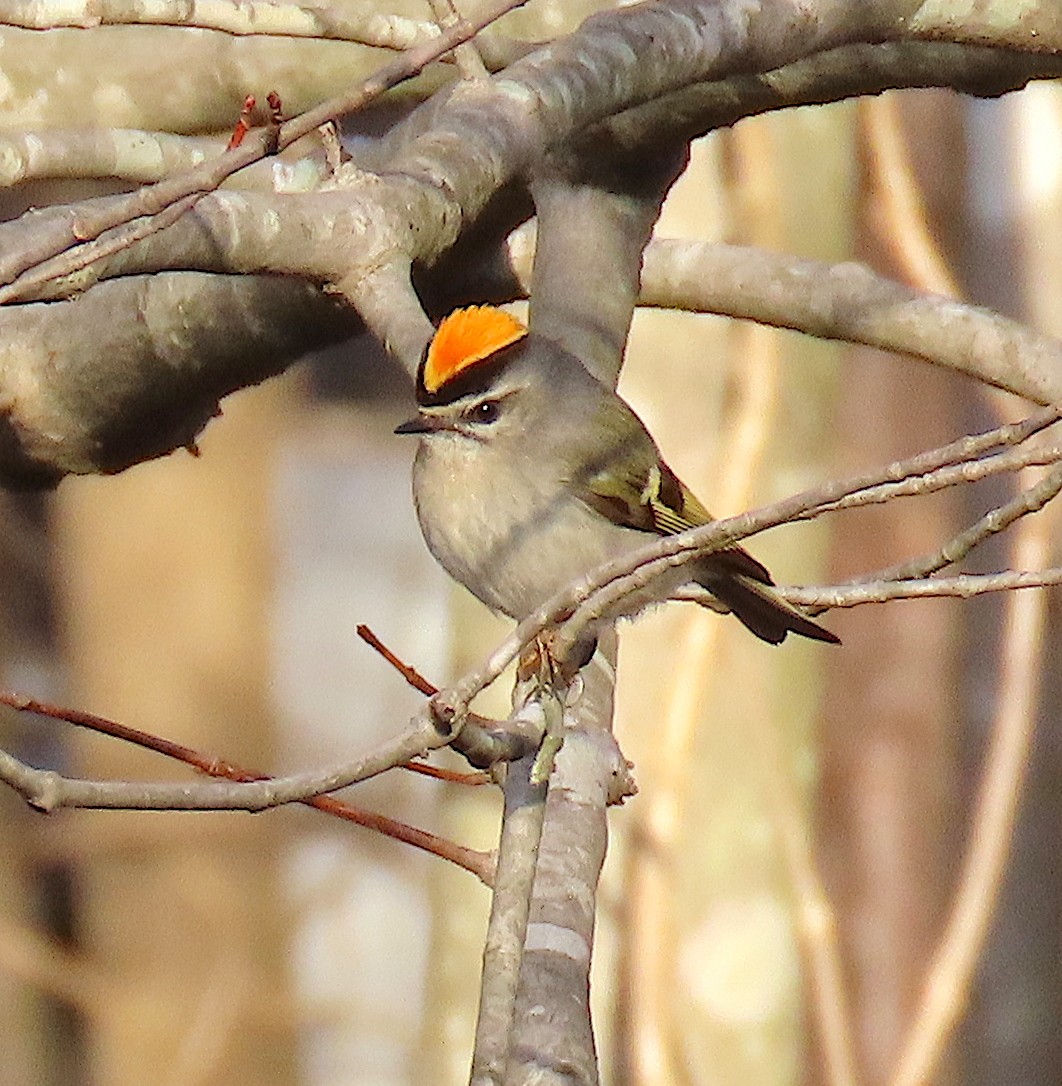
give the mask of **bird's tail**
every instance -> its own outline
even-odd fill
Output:
[[[706,562],[697,573],[696,581],[730,611],[756,636],[772,644],[780,644],[789,632],[822,642],[840,644],[840,638],[808,617],[802,610],[780,597],[773,589],[766,570],[743,551],[735,551],[742,559],[741,563],[749,572],[737,572],[727,568],[720,569],[718,559],[725,559],[731,552],[725,551],[711,557],[718,560]],[[745,566],[745,559],[750,559],[755,569]],[[766,582],[761,577],[761,573],[767,577]],[[710,606],[710,601],[701,601]]]

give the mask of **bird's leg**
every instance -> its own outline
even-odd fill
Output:
[[[517,681],[525,681],[536,676],[543,681],[550,681],[565,687],[570,687],[580,672],[591,660],[597,648],[597,636],[586,630],[573,642],[567,645],[562,657],[553,651],[558,638],[555,630],[546,630],[525,647],[518,660]]]
[[[556,755],[562,746],[564,738],[564,704],[581,684],[580,671],[591,659],[596,649],[596,638],[591,634],[584,634],[559,660],[554,654],[555,634],[548,630],[526,647],[518,662],[518,684],[529,683],[536,689],[536,696],[544,715],[545,733],[531,772],[532,783],[543,783],[548,781]]]

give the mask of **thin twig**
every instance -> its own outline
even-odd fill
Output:
[[[1056,468],[1032,487],[1000,506],[993,508],[972,525],[962,530],[933,552],[875,571],[855,577],[846,586],[833,586],[830,592],[860,585],[874,586],[876,594],[893,581],[905,584],[917,583],[949,565],[959,562],[986,540],[1003,531],[1022,517],[1040,510],[1062,490],[1062,468]],[[837,604],[836,606],[853,606],[857,603],[882,602],[886,599],[905,598],[900,595],[873,595],[861,596],[854,594],[848,598],[855,602]],[[973,595],[1002,589],[990,586],[966,593],[957,591],[928,593],[934,595],[957,594]],[[811,614],[819,614],[828,609],[827,605],[818,603],[810,606]],[[787,593],[792,602],[810,602]],[[937,579],[926,583],[939,587],[944,581]],[[965,578],[956,578],[954,583],[963,584]],[[842,503],[835,503],[832,508],[844,507]],[[1020,584],[1009,587],[1026,587]]]
[[[47,812],[64,806],[97,809],[180,810],[230,810],[259,811],[336,791],[380,774],[404,762],[448,744],[450,736],[437,727],[433,716],[426,710],[415,717],[407,731],[391,739],[361,757],[328,768],[250,782],[204,781],[191,783],[88,780],[68,778],[51,771],[37,770],[0,749],[0,780],[6,781],[34,807]]]
[[[992,509],[968,527],[955,535],[934,552],[857,579],[862,580],[911,580],[928,576],[967,557],[977,546],[1008,528],[1015,522],[1028,514],[1037,512],[1062,491],[1062,468],[1057,467],[1029,489],[1023,491],[1009,501]]]
[[[148,749],[193,767],[209,776],[239,782],[265,781],[273,778],[237,766],[225,760],[204,754],[184,745],[85,711],[55,705],[32,698],[0,692],[0,703],[20,711],[28,712],[59,720]],[[493,867],[493,856],[470,849],[385,816],[349,804],[330,796],[315,796],[299,801],[333,816],[375,831],[452,862],[474,874],[489,886]],[[418,767],[432,771],[436,767]],[[481,773],[478,778],[488,779]]]
[[[1009,597],[1001,651],[1002,665],[1000,691],[988,754],[969,833],[969,843],[952,909],[942,938],[929,969],[918,1007],[891,1080],[891,1086],[921,1086],[930,1080],[947,1041],[966,1004],[969,987],[997,903],[1002,877],[1012,837],[1035,725],[1041,670],[1046,604],[1044,593],[1017,593]],[[1037,565],[1048,557],[1051,543],[1046,523],[1030,518],[1019,525],[1014,545],[1014,564]]]
[[[437,711],[443,719],[456,717],[479,692],[491,684],[531,641],[550,625],[564,620],[555,640],[559,656],[564,654],[565,640],[574,644],[592,624],[621,608],[624,598],[644,588],[669,569],[795,519],[822,515],[830,506],[846,496],[871,487],[917,475],[979,456],[990,449],[1018,442],[1060,420],[1062,404],[1039,409],[1024,420],[961,439],[848,479],[830,481],[775,503],[676,535],[653,541],[626,556],[605,564],[563,589],[525,618],[482,664],[434,699]]]
[[[402,765],[397,768],[411,773],[447,783],[476,787],[492,783],[492,777],[481,769],[473,772],[460,772],[427,763],[413,761]]]
[[[463,78],[480,82],[489,78],[489,73],[474,41],[470,41],[458,46],[454,51],[455,60]],[[440,29],[454,24],[461,17],[453,0],[428,0],[436,22]]]
[[[939,577],[902,581],[891,580],[826,586],[777,587],[776,591],[788,601],[813,608],[841,609],[902,599],[949,598],[967,599],[990,593],[1015,591],[1021,589],[1053,587],[1062,584],[1062,568],[1050,568],[1037,571],[1021,571],[1009,570],[991,574],[965,574],[947,578]]]
[[[866,488],[924,473],[929,466],[950,467],[964,456],[973,457],[1003,440],[1009,442],[1058,420],[1060,406],[1056,405],[1039,411],[1022,422],[970,437],[889,465],[855,478],[830,482],[764,508],[734,517],[717,520],[704,526],[648,544],[631,555],[604,565],[550,603],[557,618],[569,612],[554,640],[560,652],[584,634],[587,627],[622,607],[625,598],[648,587],[656,577],[696,556],[714,552],[757,533],[797,519],[811,519],[828,511],[840,500]],[[537,611],[527,625],[537,625],[541,616]],[[517,632],[522,633],[525,627],[522,623]]]
[[[844,510],[886,503],[901,497],[920,496],[962,484],[977,482],[1033,466],[1045,466],[1056,463],[1062,458],[1062,445],[1039,445],[1033,448],[1019,448],[989,456],[942,467],[924,474],[914,475],[896,482],[890,482],[860,490],[825,507],[823,511]]]
[[[408,684],[421,693],[431,697],[438,693],[438,688],[429,681],[410,665],[404,662],[386,646],[366,624],[359,624],[356,628],[357,635],[401,674]]]
[[[200,783],[192,785],[69,780],[53,773],[36,770],[0,750],[0,776],[36,806],[46,810],[61,806],[149,809],[257,810],[341,789],[444,745],[455,745],[479,766],[501,758],[516,759],[527,749],[528,738],[499,725],[486,728],[467,727],[469,702],[498,676],[532,639],[560,620],[561,624],[553,640],[560,657],[593,624],[615,613],[627,596],[648,586],[665,571],[807,513],[821,514],[830,504],[858,490],[925,470],[927,464],[952,464],[961,454],[971,455],[1047,425],[1059,416],[1057,408],[987,434],[965,439],[853,479],[833,481],[768,506],[651,543],[628,556],[606,564],[564,589],[522,621],[481,666],[471,671],[449,689],[439,692],[406,732],[358,760],[320,771],[248,783]],[[1004,586],[965,578],[945,591],[938,581],[889,590],[892,595],[970,595]],[[475,748],[474,756],[464,747],[465,732]],[[1019,587],[1020,576],[1005,587]]]
[[[486,746],[481,741],[501,726],[497,722],[476,714],[468,713],[468,722],[479,729],[473,736],[467,728],[454,744],[455,748],[476,764],[484,764],[484,756],[488,764],[498,761],[512,760],[512,755],[507,756],[500,746],[494,745],[492,752],[485,755]],[[411,666],[403,661],[365,624],[359,624],[356,628],[357,635],[403,676],[407,683],[418,691],[428,696],[433,696],[438,693],[438,688]],[[414,762],[402,768],[455,783],[474,785],[489,783],[494,779],[486,772],[460,773]]]

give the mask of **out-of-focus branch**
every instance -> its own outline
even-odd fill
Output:
[[[871,197],[882,221],[877,231],[883,246],[888,249],[906,281],[928,292],[953,298],[962,298],[962,292],[930,228],[924,197],[916,180],[902,129],[900,110],[895,96],[885,95],[860,103],[863,126],[870,155]]]
[[[110,178],[145,184],[194,169],[208,159],[215,160],[226,150],[225,137],[200,137],[125,128],[82,127],[0,132],[0,188],[44,179],[63,178],[77,179]],[[271,191],[304,191],[319,185],[326,177],[324,163],[310,154],[320,144],[314,133],[289,146],[285,152],[244,168],[230,184],[238,179],[239,187]]]
[[[756,762],[779,841],[782,855],[794,896],[795,924],[810,984],[810,998],[823,1055],[828,1086],[856,1086],[858,1080],[851,1021],[835,913],[817,863],[810,829],[789,769],[784,762],[774,721],[766,722],[759,713],[751,713],[750,718],[751,731],[758,755]]]
[[[833,264],[751,247],[655,237],[645,249],[639,305],[729,316],[798,331],[824,339],[860,344],[907,355],[966,374],[1044,405],[1062,400],[1062,342],[992,311],[906,286],[854,261]],[[534,229],[522,226],[506,242],[507,269],[519,291],[529,292]]]
[[[42,5],[36,0],[10,0],[0,15],[0,24],[37,30],[65,28],[90,29],[103,25],[190,27],[237,36],[306,38],[327,41],[344,41],[369,47],[402,51],[430,41],[441,35],[438,24],[381,10],[378,5],[367,2],[328,5],[288,3],[276,0],[213,0],[208,4],[178,0],[154,0],[148,5],[139,0],[76,0],[58,5]],[[493,68],[501,67],[527,50],[527,45],[489,34],[482,47]]]
[[[274,36],[339,40],[381,48],[405,50],[438,36],[439,30],[434,24],[384,12],[373,4],[311,5],[255,0],[213,0],[208,4],[178,0],[154,0],[150,5],[138,0],[78,0],[60,5],[42,5],[34,0],[9,0],[0,18],[0,24],[38,30],[65,28],[89,29],[102,25],[123,25],[191,27],[234,35]]]
[[[620,926],[622,985],[630,1004],[617,1013],[632,1025],[616,1030],[632,1083],[639,1085],[660,1081],[689,1086],[702,1078],[690,1065],[679,1025],[688,994],[675,983],[681,972],[682,921],[674,910],[686,854],[685,817],[699,806],[703,785],[693,750],[704,721],[705,699],[719,677],[725,624],[710,620],[699,607],[686,614],[671,667],[684,680],[667,684],[649,752],[650,764],[641,770],[649,784],[633,813],[624,883],[624,907],[631,919]],[[777,420],[782,373],[777,336],[769,329],[750,324],[730,329],[720,377],[729,391],[726,428],[717,440],[717,448],[726,450],[713,481],[713,503],[727,511],[747,507]],[[725,140],[740,208],[733,225],[748,240],[774,249],[784,246],[783,201],[778,200],[777,147],[761,124],[738,129]]]
[[[856,343],[905,354],[973,376],[989,384],[1042,404],[1062,401],[1062,343],[992,311],[936,295],[927,294],[885,278],[856,262],[829,264],[756,249],[682,241],[654,240],[645,252],[641,304],[714,313],[796,330],[827,339]]]
[[[112,1014],[121,1004],[121,994],[117,981],[71,950],[6,916],[0,916],[0,970],[32,986],[40,992],[75,1009],[90,1018]]]

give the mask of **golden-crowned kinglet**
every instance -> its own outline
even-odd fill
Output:
[[[420,413],[394,432],[421,435],[413,470],[413,491],[420,525],[430,551],[448,573],[490,607],[519,621],[565,586],[601,564],[643,546],[652,535],[670,535],[711,521],[711,515],[668,467],[644,425],[623,399],[590,374],[578,359],[553,341],[534,334],[511,315],[489,305],[456,310],[441,322],[419,368],[416,394]],[[835,644],[840,639],[772,592],[770,573],[741,547],[731,547],[674,569],[622,605],[625,616],[678,592],[719,611],[732,611],[745,626],[766,642],[781,643],[788,632]]]

